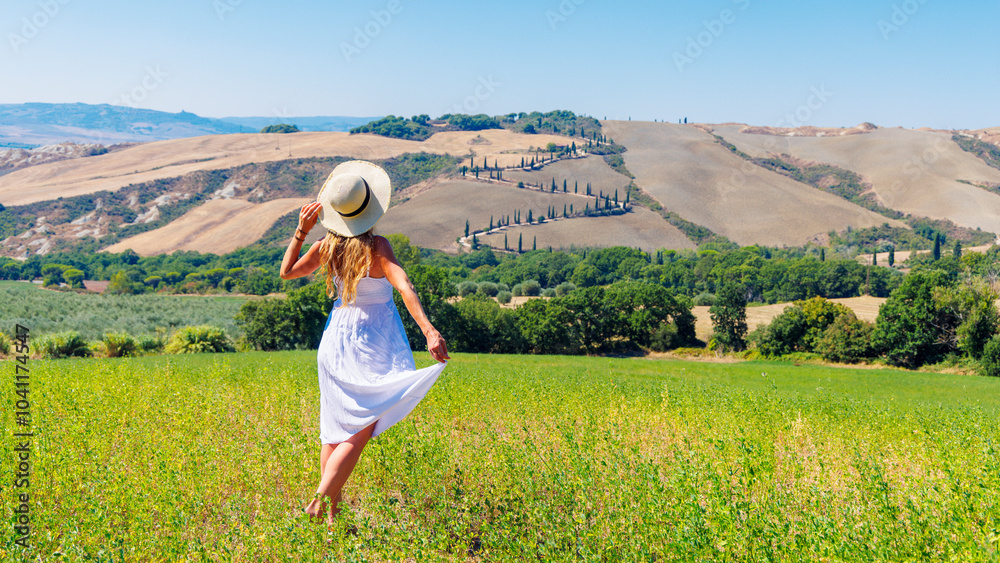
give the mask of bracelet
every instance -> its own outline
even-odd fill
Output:
[[[301,242],[303,242],[306,240],[303,238],[301,239],[297,237],[293,236],[293,239],[297,240]]]

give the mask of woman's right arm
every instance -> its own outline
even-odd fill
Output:
[[[282,262],[279,274],[282,279],[292,279],[302,277],[312,273],[319,267],[321,259],[319,251],[323,244],[322,240],[312,246],[303,256],[299,257],[302,243],[310,230],[315,225],[320,207],[319,202],[314,202],[302,207],[300,214],[298,227],[287,249]]]

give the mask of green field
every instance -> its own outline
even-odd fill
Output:
[[[1000,535],[999,380],[890,370],[854,370],[783,363],[700,363],[662,360],[540,356],[456,355],[440,381],[411,416],[371,442],[344,494],[350,504],[332,530],[306,521],[300,512],[318,481],[318,394],[314,351],[29,361],[35,433],[33,480],[34,546],[25,554],[14,543],[9,469],[14,460],[12,361],[0,362],[4,423],[0,560],[153,561],[862,561],[997,561]]]
[[[169,332],[181,326],[208,324],[221,327],[233,338],[240,334],[233,317],[248,297],[236,296],[162,295],[150,294],[139,295],[81,294],[44,289],[35,284],[16,281],[0,281],[0,331],[13,335],[17,324],[28,326],[35,337],[48,333],[77,330],[86,341],[99,340],[107,332],[126,332],[133,335],[157,335],[157,328]]]

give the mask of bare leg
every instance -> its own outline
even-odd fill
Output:
[[[321,479],[324,474],[327,462],[338,444],[321,444],[320,463],[320,471]],[[342,500],[342,495],[339,491],[331,506],[337,506]]]
[[[342,489],[359,458],[364,447],[370,439],[374,429],[374,423],[347,440],[337,444],[324,444],[321,450],[321,463],[322,477],[316,492],[321,498],[315,499],[307,506],[306,511],[311,516],[318,518],[322,511],[322,503],[325,497],[332,501],[327,518],[328,522],[340,511],[339,505],[342,500]]]

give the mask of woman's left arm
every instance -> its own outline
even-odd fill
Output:
[[[407,309],[416,322],[427,339],[428,350],[433,358],[439,362],[443,362],[449,359],[445,340],[433,326],[426,315],[413,285],[395,257],[390,244],[384,237],[378,236],[376,241],[374,257],[378,259],[386,278],[401,295]]]

